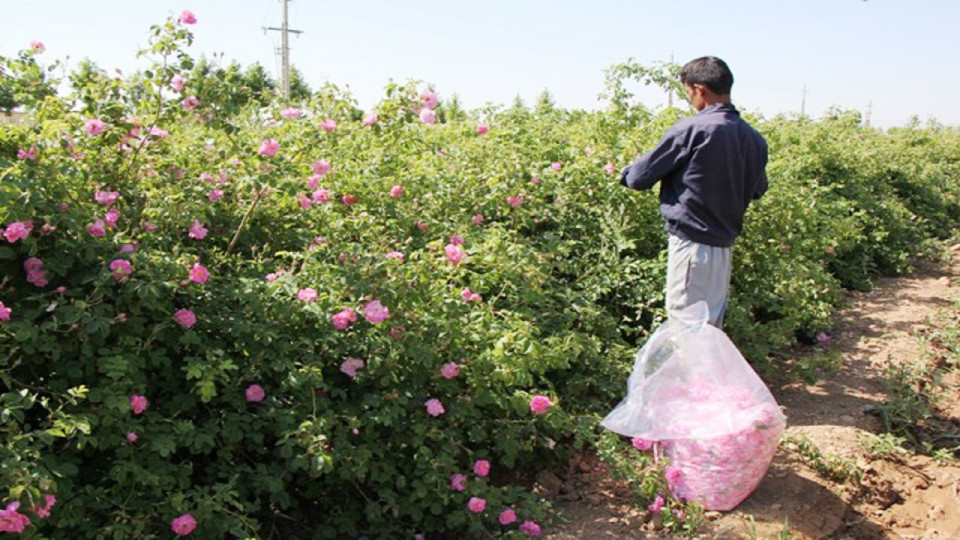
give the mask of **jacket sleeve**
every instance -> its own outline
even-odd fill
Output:
[[[629,166],[623,169],[620,184],[635,189],[644,190],[652,188],[654,184],[675,170],[685,162],[689,154],[686,129],[678,129],[675,125],[668,130],[655,148],[639,158]]]
[[[762,151],[761,154],[762,162],[761,160],[759,171],[760,177],[752,197],[755,200],[759,199],[767,192],[769,185],[765,169],[768,159],[768,148],[766,142],[760,137]]]

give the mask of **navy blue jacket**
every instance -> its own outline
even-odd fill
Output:
[[[667,232],[687,240],[712,246],[730,247],[742,230],[744,214],[751,200],[760,198],[768,188],[765,168],[768,157],[767,144],[760,134],[745,121],[733,105],[720,103],[706,108],[695,115],[679,121],[669,128],[657,146],[622,171],[621,184],[631,188],[645,190],[660,182],[660,210]]]

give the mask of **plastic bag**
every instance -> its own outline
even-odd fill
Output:
[[[699,302],[670,318],[658,328],[637,354],[633,370],[628,380],[628,396],[600,423],[606,428],[623,435],[657,441],[664,450],[673,468],[679,468],[680,474],[671,479],[670,488],[676,496],[703,504],[707,510],[731,510],[753,491],[766,473],[786,424],[784,415],[764,383],[755,373],[724,332],[708,324],[708,308],[704,302]]]

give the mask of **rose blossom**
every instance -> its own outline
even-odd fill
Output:
[[[132,274],[132,267],[129,261],[122,259],[115,259],[109,264],[109,268],[112,272],[112,277],[119,281]]]
[[[451,265],[455,266],[459,264],[462,260],[464,256],[464,251],[459,245],[449,244],[445,246],[445,255],[446,259]]]
[[[180,21],[182,24],[191,25],[195,24],[197,21],[195,14],[191,11],[187,10],[183,10],[180,17]]]
[[[476,133],[479,135],[483,135],[487,133],[488,132],[488,128],[489,127],[484,124],[478,124],[476,128]]]
[[[317,176],[322,176],[328,173],[331,169],[331,164],[325,160],[318,160],[312,164],[312,168],[314,172]]]
[[[469,302],[478,302],[482,301],[482,297],[479,294],[472,291],[468,288],[464,288],[461,293],[461,297],[464,301]]]
[[[357,202],[357,197],[351,194],[347,194],[342,196],[341,201],[346,205],[351,206]]]
[[[17,221],[9,224],[3,234],[6,239],[9,243],[15,243],[16,241],[26,239],[29,235],[31,228],[24,222]]]
[[[522,198],[520,197],[512,196],[508,196],[506,200],[511,207],[515,208],[519,207],[522,203]]]
[[[98,135],[104,131],[106,124],[101,120],[97,118],[89,118],[85,121],[84,128],[89,135]]]
[[[195,263],[189,272],[189,277],[190,281],[202,284],[206,283],[209,277],[209,272],[205,267],[198,263]]]
[[[130,404],[132,410],[135,415],[140,415],[148,408],[149,404],[148,400],[145,396],[137,395],[131,395],[129,400]]]
[[[554,171],[558,171],[562,170],[563,166],[561,162],[557,161],[558,162],[552,162],[551,167]]]
[[[466,488],[467,476],[463,474],[457,473],[450,476],[450,489],[454,491],[460,492],[465,491]]]
[[[139,438],[138,434],[135,432],[128,432],[125,437],[126,439],[129,443],[133,444],[137,442]]]
[[[24,160],[28,160],[32,161],[36,159],[37,152],[37,148],[35,146],[31,146],[28,150],[18,149],[17,155],[18,159]]]
[[[344,330],[348,328],[350,323],[357,320],[356,312],[350,308],[346,308],[332,316],[332,321],[335,327],[339,330]]]
[[[4,510],[0,510],[0,532],[8,532],[19,533],[24,531],[26,526],[30,525],[30,519],[26,516],[17,512],[20,506],[19,502],[15,501],[8,504]]]
[[[309,288],[303,288],[298,291],[297,298],[302,301],[306,302],[310,302],[315,301],[318,297],[317,290],[307,287]]]
[[[488,460],[476,460],[473,467],[473,471],[477,476],[484,477],[488,476],[490,471],[491,465]]]
[[[363,308],[363,315],[367,321],[373,324],[379,324],[385,321],[390,315],[387,307],[382,305],[379,300],[373,300]]]
[[[320,123],[320,127],[326,132],[331,132],[337,128],[337,124],[335,120],[330,118],[327,118]]]
[[[481,214],[475,214],[472,219],[472,223],[475,225],[479,225],[484,221],[485,217]]]
[[[426,90],[420,94],[422,105],[425,109],[432,109],[436,107],[439,103],[439,99],[438,95],[434,92],[430,90]]]
[[[177,323],[186,328],[192,327],[197,321],[196,315],[191,310],[185,309],[179,309],[174,314],[174,318]]]
[[[280,115],[288,119],[293,119],[299,117],[301,113],[300,109],[295,107],[289,107],[280,111]]]
[[[455,245],[464,245],[465,242],[461,236],[454,234],[449,237],[449,243]]]
[[[435,123],[437,119],[436,113],[431,109],[425,108],[420,111],[419,116],[422,122],[422,123],[430,125]]]
[[[449,362],[442,365],[440,371],[442,376],[446,379],[452,379],[458,376],[460,367],[457,363],[453,362]]]
[[[184,109],[189,111],[195,109],[200,103],[199,99],[194,95],[190,95],[182,100],[181,105]]]
[[[189,237],[194,239],[201,240],[205,238],[209,230],[203,226],[199,220],[195,220],[192,226],[190,227],[188,235]]]
[[[435,398],[429,398],[424,404],[427,412],[430,416],[435,417],[442,416],[445,412],[445,410],[442,403],[439,399]]]
[[[639,437],[635,437],[631,439],[631,443],[637,450],[644,451],[651,449],[653,445],[653,441],[645,439]]]
[[[369,111],[364,114],[362,121],[363,125],[375,125],[378,121],[378,114],[376,110],[372,111]]]
[[[104,217],[104,221],[107,226],[111,228],[115,226],[120,216],[120,212],[115,208],[110,210],[106,213]]]
[[[216,188],[208,194],[208,198],[211,202],[215,202],[223,197],[224,193],[222,189]]]
[[[106,226],[102,219],[97,219],[93,224],[89,225],[86,229],[88,233],[92,236],[97,237],[101,237],[105,236],[105,232]]]
[[[45,52],[45,47],[44,43],[37,40],[30,41],[30,49],[35,52],[40,53]]]
[[[526,520],[519,526],[519,530],[527,536],[530,537],[539,537],[541,533],[541,527],[535,522],[530,520]]]
[[[324,204],[329,202],[330,191],[328,189],[322,188],[318,189],[312,193],[312,197],[313,201],[317,203]]]
[[[532,398],[530,403],[530,407],[531,411],[537,414],[543,414],[553,405],[548,397],[541,395],[537,395]]]
[[[485,510],[486,504],[486,500],[482,498],[476,497],[471,497],[467,504],[468,508],[471,512],[477,513],[481,513]]]
[[[12,311],[12,309],[8,307],[0,300],[0,321],[9,321]]]
[[[611,174],[615,174],[618,172],[616,168],[612,163],[608,162],[604,165],[604,169],[607,173]]]
[[[182,92],[184,88],[185,82],[185,78],[179,74],[175,74],[171,79],[169,83],[170,87],[177,92]]]
[[[263,139],[258,151],[259,155],[271,156],[275,155],[279,149],[279,142],[274,139]]]
[[[249,402],[254,402],[252,403],[261,402],[265,397],[265,392],[263,388],[258,384],[250,384],[245,391],[245,399]]]
[[[651,513],[655,514],[659,514],[661,510],[665,503],[665,502],[662,496],[658,494],[652,504],[648,505],[648,509]]]
[[[171,521],[171,529],[179,536],[186,536],[191,534],[197,527],[197,523],[194,517],[190,514],[185,514],[176,518]]]
[[[398,198],[402,195],[403,189],[403,187],[399,185],[395,185],[390,189],[389,194],[392,198]]]
[[[341,371],[352,379],[356,378],[358,370],[364,369],[365,363],[362,359],[350,357],[343,361],[340,367]]]
[[[499,515],[498,519],[500,524],[505,526],[513,523],[517,521],[516,512],[512,509],[504,509]]]

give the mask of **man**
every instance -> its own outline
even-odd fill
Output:
[[[645,190],[660,182],[660,210],[668,236],[668,266],[666,290],[666,307],[669,316],[703,299],[708,305],[711,325],[722,327],[730,280],[732,245],[742,229],[744,214],[751,200],[760,198],[768,188],[765,170],[768,155],[766,143],[760,134],[742,119],[729,99],[734,77],[725,62],[715,57],[701,57],[690,62],[681,69],[680,79],[697,114],[679,121],[669,128],[656,147],[622,171],[621,184],[631,188]]]

